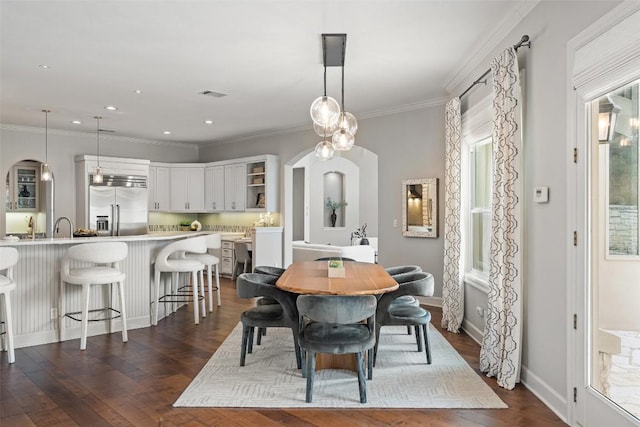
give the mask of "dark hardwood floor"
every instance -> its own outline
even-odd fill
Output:
[[[494,379],[482,377],[510,408],[481,410],[445,409],[414,410],[408,409],[344,409],[221,409],[173,408],[172,404],[192,380],[238,322],[240,313],[253,302],[237,299],[233,282],[224,279],[222,286],[223,305],[211,313],[196,326],[189,308],[184,308],[163,320],[155,327],[129,331],[129,343],[123,344],[119,333],[88,338],[87,351],[79,351],[79,340],[16,349],[16,364],[8,365],[5,351],[0,358],[0,423],[1,427],[18,426],[110,426],[270,426],[281,425],[304,426],[542,426],[566,425],[521,384],[510,392],[498,387]],[[454,334],[440,331],[474,369],[478,371],[479,346],[465,334]],[[439,328],[441,311],[432,308],[433,324]]]

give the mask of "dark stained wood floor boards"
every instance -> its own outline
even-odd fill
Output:
[[[498,387],[494,379],[482,377],[510,408],[503,409],[466,410],[450,409],[413,410],[409,409],[346,410],[292,409],[230,409],[172,408],[173,403],[196,375],[238,322],[240,313],[253,302],[237,298],[234,283],[222,278],[222,305],[195,326],[190,308],[184,308],[164,319],[155,327],[129,331],[129,343],[123,344],[119,333],[88,338],[87,351],[79,351],[79,340],[16,349],[16,364],[8,366],[6,351],[0,356],[0,423],[1,427],[20,426],[275,426],[283,425],[296,426],[492,426],[501,427],[566,425],[521,384],[510,392]],[[440,331],[477,372],[479,346],[465,334],[454,334]],[[441,316],[440,309],[432,309],[433,324],[439,328]]]

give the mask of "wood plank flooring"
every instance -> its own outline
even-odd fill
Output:
[[[79,340],[16,349],[16,364],[8,365],[6,351],[0,356],[0,423],[1,427],[20,426],[351,426],[528,426],[555,426],[566,425],[521,384],[510,392],[498,387],[494,379],[482,377],[509,407],[509,409],[434,409],[422,410],[400,409],[343,409],[227,409],[173,408],[172,404],[192,380],[238,322],[240,313],[254,302],[237,298],[233,281],[222,279],[222,304],[195,326],[190,308],[186,307],[160,321],[157,327],[129,331],[129,343],[123,344],[119,333],[88,338],[87,351],[79,351]],[[440,331],[474,369],[478,371],[479,346],[465,334],[454,334]],[[440,327],[441,311],[435,307],[432,311],[434,325]]]

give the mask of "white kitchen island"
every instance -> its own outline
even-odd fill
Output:
[[[208,232],[162,232],[139,236],[40,239],[32,240],[0,240],[0,246],[14,246],[19,252],[19,262],[14,268],[14,278],[17,284],[16,290],[11,295],[13,308],[15,348],[57,342],[57,320],[59,301],[60,268],[62,259],[68,248],[78,244],[103,241],[122,241],[128,244],[129,251],[128,256],[121,264],[121,269],[126,273],[125,288],[128,329],[149,327],[151,323],[151,293],[153,278],[152,264],[157,251],[172,241],[207,233]],[[66,287],[66,307],[72,311],[79,311],[81,307],[81,293],[79,287]],[[100,308],[114,305],[109,303],[107,292],[101,292],[101,287],[96,287],[92,294],[91,308]],[[66,318],[65,339],[80,338],[80,323]],[[107,333],[109,321],[89,323],[89,336]],[[114,324],[114,331],[120,331],[120,322],[118,318]],[[160,309],[160,318],[164,317],[164,310]]]

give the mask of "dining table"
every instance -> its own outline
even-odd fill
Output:
[[[303,262],[295,262],[289,266],[276,282],[276,287],[286,291],[299,294],[356,296],[357,295],[380,295],[397,289],[399,285],[385,270],[382,266],[378,264],[349,261],[343,261],[344,277],[329,277],[329,261],[305,261]],[[316,361],[316,370],[327,369],[344,369],[357,371],[356,359],[354,354],[317,354]]]

